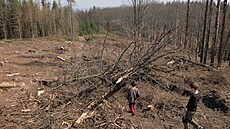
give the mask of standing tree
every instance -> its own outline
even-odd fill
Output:
[[[52,26],[54,31],[54,35],[58,34],[57,33],[57,16],[58,12],[57,14],[58,10],[58,5],[56,1],[54,0],[52,5],[52,9],[53,19],[52,18],[53,25]]]
[[[21,17],[21,3],[17,0],[8,0],[8,5],[9,11],[8,20],[9,32],[11,36],[11,38],[20,38],[20,39],[22,38]]]
[[[202,63],[206,64],[207,60],[208,51],[209,47],[209,40],[211,28],[212,21],[211,17],[212,19],[212,8],[213,0],[210,0],[209,11],[208,21],[207,36],[205,47],[204,58],[204,62]]]
[[[229,41],[230,37],[230,31],[229,29],[228,34],[224,47],[224,51],[223,56],[224,61],[226,61],[228,52],[229,48],[230,50],[230,45]]]
[[[4,38],[5,39],[7,39],[7,29],[6,31],[7,27],[6,29],[7,20],[6,15],[7,17],[7,9],[6,4],[4,0],[1,0],[0,3],[0,30],[1,34],[0,35],[0,40],[2,35]]]
[[[201,43],[201,48],[200,59],[200,63],[203,63],[203,59],[204,49],[205,40],[206,28],[206,24],[207,22],[206,23],[207,19],[208,6],[209,0],[207,0],[206,3],[205,13],[204,16],[205,16],[204,19],[203,32]]]
[[[228,53],[229,66],[230,66],[230,49]]]
[[[47,18],[46,19],[47,15],[47,9],[48,11],[47,6],[46,0],[43,0],[41,1],[42,5],[42,10],[39,14],[39,22],[41,33],[41,37],[43,37],[47,36],[47,31],[46,31],[48,27],[46,26]]]
[[[144,27],[144,21],[148,7],[149,4],[149,0],[132,0],[133,12],[133,17],[134,33],[134,41],[138,41],[141,35],[141,33]]]
[[[179,3],[177,0],[176,5],[176,16],[175,21],[176,19],[176,26],[175,24],[176,29],[175,32],[176,30],[175,34],[176,32],[175,37],[175,46],[179,45],[178,42],[178,29],[179,25],[178,27],[179,23],[179,17],[178,19],[179,15],[178,17],[179,9]]]
[[[218,55],[218,67],[221,67],[222,60],[223,50],[223,41],[225,26],[225,20],[226,14],[227,0],[224,0],[223,7],[223,15],[222,24],[222,28],[220,36],[219,52]]]
[[[72,7],[74,2],[75,4],[75,0],[67,0],[68,4],[68,29],[69,35],[72,39],[73,41],[75,36],[74,35],[74,29],[73,16],[73,12]]]
[[[133,14],[133,20],[134,32],[133,30],[134,38],[134,47],[132,51],[134,52],[131,54],[130,55],[130,62],[132,62],[134,64],[138,63],[137,61],[138,55],[139,57],[139,52],[141,48],[142,44],[139,39],[140,39],[143,33],[143,29],[145,28],[145,20],[147,9],[148,11],[149,0],[132,0]]]
[[[216,44],[218,43],[219,39],[219,26],[220,12],[220,4],[221,0],[218,0],[217,5],[216,17],[215,24],[215,32],[213,41],[211,51],[211,59],[210,66],[214,66],[214,60],[216,53]]]
[[[59,1],[57,7],[55,10],[55,16],[56,14],[55,22],[57,29],[56,27],[57,31],[57,33],[60,37],[60,35],[64,35],[65,34],[65,30],[64,26],[66,25],[64,25],[65,21],[64,23],[63,9],[61,6],[61,4],[60,0]]]
[[[188,43],[187,39],[188,41],[188,35],[189,21],[189,15],[190,11],[189,13],[190,8],[189,10],[190,6],[190,0],[188,0],[187,3],[187,9],[186,20],[185,33],[185,38],[184,45],[184,49],[187,49],[187,41]]]
[[[28,6],[29,15],[30,29],[30,31],[29,31],[31,35],[30,37],[32,38],[36,38],[35,37],[36,30],[34,29],[35,27],[33,26],[36,26],[34,16],[35,8],[34,10],[34,5],[32,4],[34,4],[32,0],[31,0],[28,2],[29,6],[28,4],[29,8]]]

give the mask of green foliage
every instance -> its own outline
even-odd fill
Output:
[[[88,18],[86,18],[82,19],[79,23],[79,35],[84,35],[95,34],[100,33],[100,30],[98,25],[92,20]]]

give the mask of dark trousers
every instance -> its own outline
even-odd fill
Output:
[[[136,115],[136,103],[129,103],[129,107],[132,114],[132,115]]]
[[[199,125],[196,121],[194,117],[195,113],[195,111],[186,111],[185,115],[183,116],[182,121],[184,125],[184,129],[189,129],[189,122],[191,124],[196,128],[200,127],[199,126]]]

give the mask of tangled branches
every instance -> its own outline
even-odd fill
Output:
[[[82,61],[73,63],[74,64],[69,71],[69,79],[65,80],[68,82],[75,80],[79,80],[84,81],[88,83],[92,83],[96,82],[100,80],[109,85],[112,85],[121,77],[125,78],[146,79],[147,76],[154,76],[158,75],[158,72],[168,73],[169,74],[173,74],[173,70],[167,63],[172,60],[173,56],[181,51],[181,50],[171,47],[170,44],[174,38],[171,34],[172,30],[165,32],[165,29],[161,34],[153,39],[149,42],[142,40],[136,42],[132,42],[127,45],[121,42],[122,47],[109,44],[104,39],[104,43],[100,46],[98,44],[94,44],[88,45],[84,48],[85,52],[82,56]]]
[[[72,62],[66,71],[66,75],[63,84],[68,85],[74,85],[80,82],[86,86],[82,89],[76,94],[72,98],[92,95],[96,91],[102,89],[100,88],[111,86],[111,89],[102,96],[93,96],[95,97],[84,109],[82,114],[76,121],[73,125],[78,126],[84,120],[88,118],[94,116],[95,110],[97,108],[122,88],[123,88],[130,79],[141,80],[147,81],[152,84],[158,83],[160,84],[162,79],[167,79],[167,76],[175,75],[175,69],[171,66],[169,62],[173,60],[175,62],[174,56],[181,52],[181,50],[174,48],[170,44],[174,38],[171,34],[173,30],[166,31],[165,28],[159,36],[153,37],[151,41],[140,40],[129,43],[128,45],[124,43],[114,43],[107,42],[107,34],[104,41],[102,44],[96,44],[92,43],[90,44],[86,44],[83,49],[84,49],[81,60],[77,58],[72,58],[71,62]],[[108,126],[111,124],[120,127],[114,122],[110,123],[104,124]]]

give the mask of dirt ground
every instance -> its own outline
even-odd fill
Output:
[[[229,110],[230,104],[230,68],[227,64],[217,71],[209,70],[200,66],[190,64],[186,69],[179,69],[177,74],[184,75],[185,80],[176,80],[172,83],[168,84],[168,90],[163,89],[158,84],[151,85],[144,81],[139,81],[137,86],[141,92],[141,97],[138,102],[137,107],[137,115],[133,116],[128,112],[128,108],[126,96],[129,85],[126,86],[105,101],[103,105],[99,106],[93,115],[85,120],[77,127],[70,127],[73,123],[83,112],[86,107],[93,101],[102,97],[112,87],[105,86],[90,90],[91,87],[81,87],[84,82],[72,83],[65,85],[60,85],[67,69],[70,63],[68,61],[74,58],[78,60],[83,59],[84,55],[82,54],[86,46],[90,46],[88,42],[81,42],[51,41],[44,39],[37,39],[33,41],[0,41],[0,84],[6,84],[11,87],[0,88],[0,129],[55,129],[80,128],[84,129],[97,128],[117,128],[128,129],[132,128],[145,129],[182,129],[181,117],[183,116],[184,110],[183,106],[187,103],[188,99],[187,92],[188,87],[187,80],[191,79],[195,80],[200,86],[200,91],[202,97],[196,117],[205,129],[230,129],[230,114]],[[110,38],[109,43],[116,45],[120,45],[116,39]],[[148,106],[152,107],[151,111]],[[103,42],[103,38],[99,41]]]

